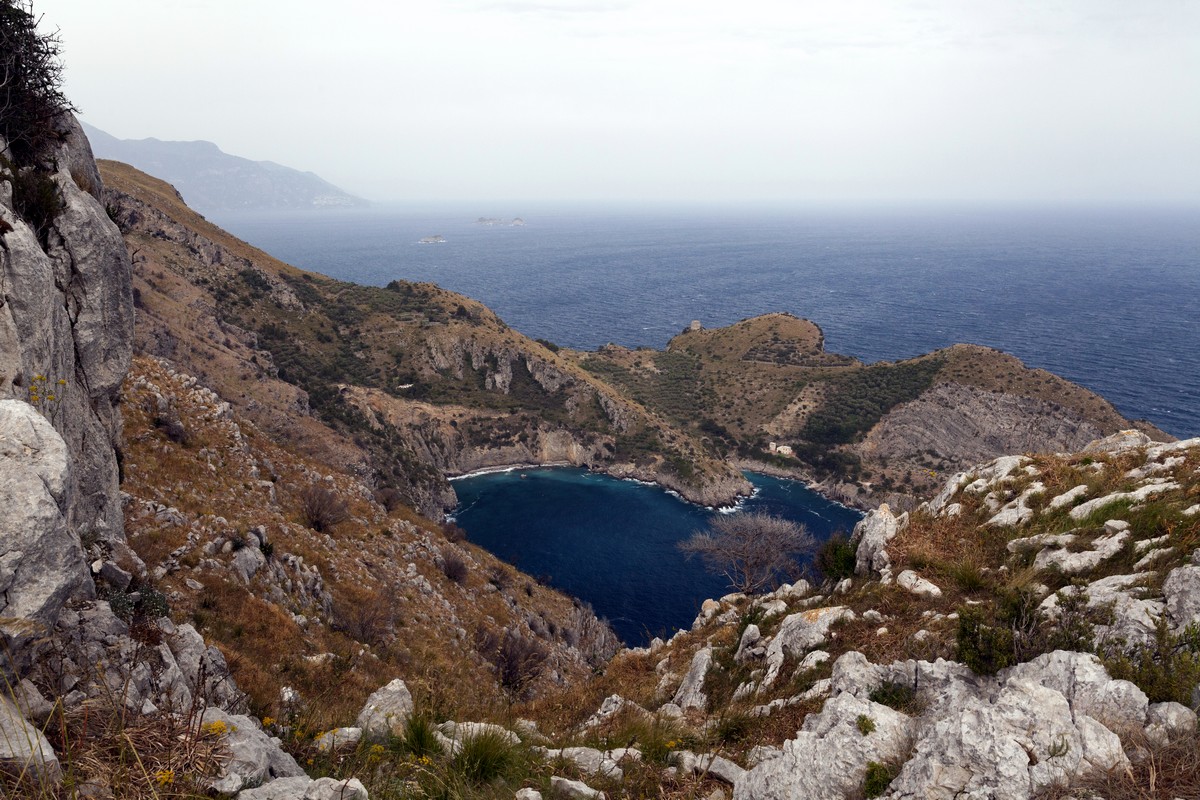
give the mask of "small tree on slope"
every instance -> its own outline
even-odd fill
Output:
[[[708,531],[698,531],[677,546],[689,557],[699,556],[709,572],[725,576],[735,590],[750,594],[761,592],[775,583],[779,577],[792,571],[797,557],[812,549],[815,541],[804,525],[760,512],[722,516],[715,520]]]

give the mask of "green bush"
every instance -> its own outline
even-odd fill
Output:
[[[1193,699],[1193,691],[1200,682],[1200,624],[1192,623],[1181,634],[1172,634],[1165,620],[1159,620],[1153,643],[1124,650],[1115,648],[1100,655],[1111,677],[1131,681],[1145,692],[1151,703],[1173,701],[1191,706]]]
[[[441,754],[442,748],[436,737],[433,724],[427,716],[412,714],[405,722],[403,737],[399,739],[398,748],[401,752],[418,759],[422,757],[431,757]]]
[[[487,731],[462,740],[461,748],[451,761],[449,767],[450,771],[471,784],[478,785],[512,777],[518,770],[522,760],[516,746],[498,732]]]
[[[824,580],[840,580],[853,576],[856,563],[856,548],[850,544],[848,537],[843,533],[835,533],[817,549],[814,560],[814,566]]]
[[[864,788],[864,794],[866,798],[873,798],[881,796],[887,789],[898,774],[900,769],[896,766],[883,764],[872,761],[867,764]]]
[[[858,715],[856,722],[857,727],[861,734],[868,735],[876,730],[876,724],[872,718],[866,715]]]
[[[915,690],[907,684],[891,682],[886,682],[871,692],[868,698],[873,702],[890,707],[895,710],[907,713],[915,709],[917,703]]]

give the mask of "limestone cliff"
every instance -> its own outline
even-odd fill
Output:
[[[133,312],[130,262],[120,232],[99,200],[102,185],[87,142],[73,118],[61,119],[61,142],[45,160],[60,207],[41,232],[15,211],[12,173],[0,185],[0,366],[0,396],[30,404],[4,404],[5,448],[16,448],[12,458],[2,459],[6,510],[37,502],[39,518],[56,531],[57,546],[45,540],[40,547],[51,547],[61,584],[52,591],[57,600],[93,592],[80,542],[87,544],[91,559],[125,554],[122,514],[118,490],[119,389],[132,355]],[[28,568],[13,563],[30,555],[6,536],[0,617],[14,616],[15,609],[7,608]],[[44,496],[37,486],[25,486],[23,460],[35,459],[44,465]],[[32,617],[42,626],[53,621],[36,614]],[[30,165],[19,172],[26,177],[39,168]],[[16,519],[6,511],[6,523]],[[30,416],[35,409],[44,420]]]

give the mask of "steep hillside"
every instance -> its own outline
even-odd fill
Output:
[[[1070,451],[1093,439],[1132,426],[1105,399],[1043,370],[1029,369],[1013,356],[986,347],[959,345],[902,362],[869,364],[824,351],[822,333],[816,324],[784,314],[767,314],[715,330],[687,330],[672,339],[665,351],[608,346],[594,353],[572,353],[573,360],[704,440],[714,451],[751,460],[762,468],[791,469],[819,480],[822,490],[863,506],[884,500],[906,502],[934,488],[946,473],[1004,453]],[[1171,438],[1147,424],[1141,425],[1158,439]]]
[[[228,235],[188,209],[170,187],[125,165],[101,161],[110,204],[133,253],[140,351],[168,358],[213,387],[257,424],[327,462],[357,473],[380,490],[392,490],[429,515],[453,504],[453,493],[443,475],[509,463],[568,463],[659,482],[704,505],[726,503],[751,489],[740,473],[690,436],[550,350],[512,330],[480,303],[431,285],[395,281],[385,288],[357,286],[294,269]]]
[[[189,621],[206,639],[220,647],[254,714],[284,719],[291,710],[280,699],[284,685],[296,690],[293,703],[313,704],[311,724],[326,724],[399,672],[417,696],[448,713],[494,714],[504,689],[520,694],[544,692],[551,685],[577,682],[613,654],[617,639],[584,606],[544,587],[465,541],[452,527],[444,529],[399,504],[381,505],[357,479],[290,451],[237,414],[227,402],[163,360],[137,356],[121,397],[125,413],[124,482],[128,542],[149,569],[148,584],[166,596],[176,621]],[[507,636],[529,650],[527,672],[508,676],[497,670],[493,648]],[[138,587],[108,586],[111,603]]]

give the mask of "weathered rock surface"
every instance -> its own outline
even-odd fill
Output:
[[[414,706],[411,694],[403,681],[398,677],[371,694],[358,715],[356,723],[368,740],[380,741],[390,736],[403,736],[406,724],[413,711]]]
[[[693,708],[702,710],[706,708],[708,699],[703,690],[704,682],[709,668],[712,662],[712,647],[707,647],[698,651],[693,657],[688,672],[673,698],[673,702],[683,709]]]
[[[767,671],[762,683],[764,687],[771,686],[777,678],[786,656],[801,659],[808,651],[825,643],[834,624],[844,619],[854,619],[854,611],[842,606],[835,606],[810,610],[786,616],[768,647],[766,655]]]
[[[909,717],[887,707],[843,693],[829,699],[820,713],[807,716],[796,738],[785,742],[782,753],[746,772],[735,784],[734,800],[789,800],[794,797],[814,800],[839,800],[861,789],[868,761],[883,762],[899,759],[906,749],[910,733]],[[860,722],[860,717],[870,720],[870,726]]]
[[[855,574],[862,576],[869,576],[875,573],[883,575],[885,584],[890,579],[891,561],[886,549],[887,544],[896,536],[901,527],[899,522],[885,502],[870,512],[856,524],[851,539],[851,544],[857,544]]]
[[[1170,572],[1163,586],[1167,614],[1174,632],[1181,632],[1191,624],[1200,623],[1200,566],[1181,566]]]
[[[69,522],[70,451],[51,423],[26,402],[0,399],[0,509],[0,550],[0,629],[5,637],[0,655],[0,667],[11,656],[17,656],[16,670],[26,667],[32,655],[27,652],[28,642],[51,631],[64,601],[73,596],[90,596],[94,591],[78,537]]]
[[[9,774],[19,774],[26,773],[37,777],[40,783],[48,786],[56,784],[62,777],[61,766],[49,742],[38,727],[26,719],[19,708],[0,692],[0,770]]]
[[[216,707],[209,707],[203,712],[201,721],[202,725],[220,725],[224,728],[223,743],[230,753],[229,759],[222,764],[221,772],[211,785],[217,792],[236,793],[242,789],[260,786],[277,778],[304,777],[305,773],[291,756],[282,750],[278,740],[274,739],[263,732],[256,721],[244,715],[230,714]]]

